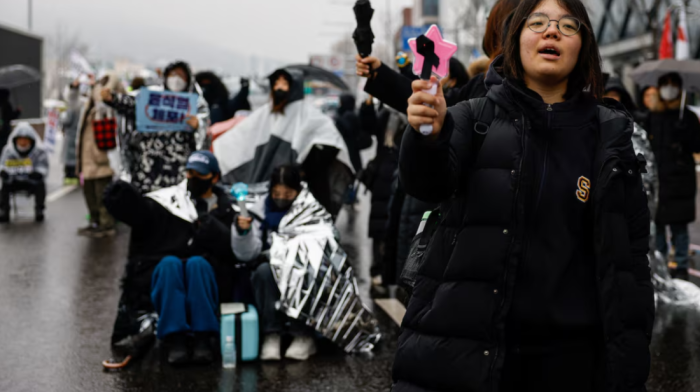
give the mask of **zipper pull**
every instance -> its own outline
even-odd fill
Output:
[[[547,111],[551,112],[552,111],[553,111],[551,104],[548,104]]]

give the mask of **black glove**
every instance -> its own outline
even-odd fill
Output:
[[[41,173],[35,172],[31,172],[28,177],[33,180],[43,180],[43,176]]]
[[[240,83],[241,89],[248,88],[249,86],[249,79],[243,78],[241,78]]]
[[[209,214],[206,214],[199,217],[195,223],[197,231],[194,237],[193,246],[194,246],[208,250],[214,250],[220,248],[223,243],[230,248],[230,228],[226,227],[221,221]]]
[[[0,178],[4,180],[6,180],[9,178],[9,174],[6,171],[2,170],[4,171],[0,171]]]

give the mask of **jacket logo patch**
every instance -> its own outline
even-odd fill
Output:
[[[590,197],[590,193],[591,183],[589,179],[585,177],[581,176],[578,180],[578,189],[576,192],[576,196],[581,202],[586,203]]]

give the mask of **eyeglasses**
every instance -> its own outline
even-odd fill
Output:
[[[545,14],[539,13],[535,13],[526,18],[526,24],[529,29],[537,33],[542,33],[547,30],[552,22],[557,22],[557,28],[563,35],[568,36],[576,35],[579,31],[582,23],[577,19],[573,17],[564,17],[559,20],[552,20]]]

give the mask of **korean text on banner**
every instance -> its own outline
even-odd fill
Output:
[[[186,122],[186,117],[196,115],[197,109],[198,95],[194,93],[180,93],[169,91],[158,91],[142,88],[136,99],[136,126],[138,131],[142,132],[181,131],[187,131],[192,132],[193,130]]]

